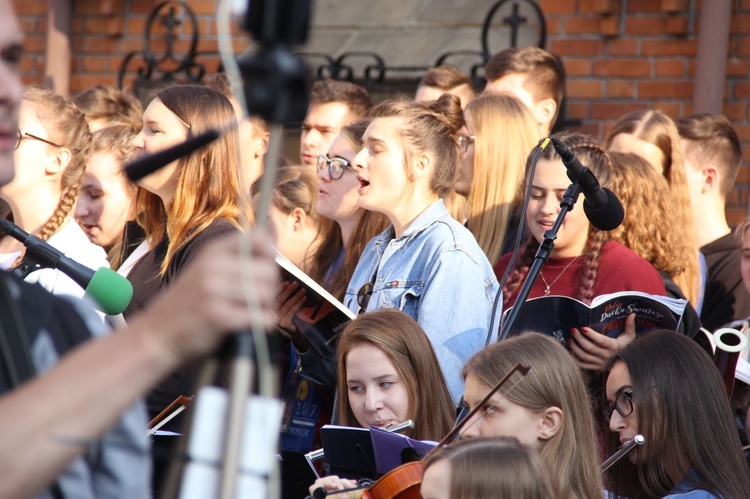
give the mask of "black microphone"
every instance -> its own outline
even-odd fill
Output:
[[[611,190],[601,187],[593,172],[588,167],[584,167],[576,157],[575,153],[569,150],[563,142],[552,135],[550,139],[556,151],[567,169],[567,174],[572,182],[578,183],[584,196],[583,210],[591,224],[598,229],[606,231],[615,229],[621,224],[624,218],[624,209],[618,198]]]
[[[176,160],[191,153],[215,140],[220,136],[220,132],[214,129],[210,129],[181,143],[151,155],[142,158],[132,162],[125,166],[125,172],[129,180],[135,182],[167,165]]]
[[[116,315],[124,311],[132,298],[133,290],[131,283],[124,277],[107,267],[102,267],[95,271],[71,259],[58,250],[39,238],[24,231],[18,226],[7,220],[0,218],[0,228],[12,237],[23,243],[26,248],[26,256],[33,262],[38,262],[42,268],[49,268],[56,269],[64,273],[85,290],[85,295],[92,299],[96,308],[110,315]]]

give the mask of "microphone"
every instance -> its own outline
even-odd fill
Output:
[[[132,284],[124,277],[107,267],[101,267],[95,271],[71,259],[58,250],[39,238],[24,231],[10,221],[0,218],[0,228],[12,237],[23,243],[26,248],[26,255],[42,268],[49,268],[56,269],[64,273],[85,290],[85,295],[93,300],[95,307],[106,314],[115,315],[122,313],[130,302],[133,292]]]
[[[621,224],[624,218],[624,209],[616,195],[609,189],[601,187],[593,173],[588,167],[584,167],[576,157],[575,153],[569,150],[565,144],[555,136],[551,136],[550,139],[556,151],[567,169],[567,174],[572,182],[578,183],[584,196],[583,210],[591,224],[598,229],[606,231],[615,229]]]
[[[176,160],[191,153],[215,140],[220,136],[220,132],[214,129],[211,129],[207,131],[188,139],[184,142],[132,162],[125,166],[125,173],[129,180],[135,182]]]

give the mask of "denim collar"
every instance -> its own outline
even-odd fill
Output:
[[[438,199],[422,212],[404,231],[399,240],[407,240],[417,235],[448,213],[446,208],[442,199]],[[392,223],[379,235],[375,239],[375,244],[379,247],[395,238],[395,230]]]

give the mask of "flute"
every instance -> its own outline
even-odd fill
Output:
[[[400,432],[405,430],[414,428],[414,420],[408,420],[398,424],[391,423],[383,428],[385,430],[389,432]],[[305,454],[304,457],[310,462],[314,462],[323,458],[324,456],[324,449],[322,448],[310,452]]]
[[[641,434],[637,434],[633,439],[622,444],[616,452],[603,463],[601,464],[600,469],[602,475],[606,474],[611,467],[630,453],[634,449],[639,446],[641,446],[645,443],[645,439]]]

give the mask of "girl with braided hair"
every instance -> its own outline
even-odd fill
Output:
[[[72,217],[72,209],[76,199],[90,152],[92,137],[84,116],[72,102],[51,90],[30,87],[25,90],[21,106],[14,155],[16,170],[14,180],[0,188],[0,197],[8,203],[14,223],[25,231],[38,237],[64,253],[68,257],[93,269],[109,266],[103,249],[89,241],[86,235]],[[26,277],[26,282],[37,282],[52,293],[83,296],[84,290],[70,278],[58,270],[44,269],[33,272]],[[10,269],[19,264],[25,255],[25,248],[19,241],[0,232],[4,236],[0,240],[0,269]]]
[[[529,298],[553,294],[573,297],[588,304],[598,295],[624,291],[637,291],[658,295],[665,295],[664,283],[657,270],[641,257],[618,242],[608,240],[607,234],[590,226],[582,208],[583,199],[579,199],[572,211],[568,212],[560,228],[551,255],[531,289]],[[558,215],[563,194],[570,183],[565,167],[552,147],[548,147],[541,155],[531,185],[531,197],[526,215],[526,224],[531,235],[525,245],[503,288],[504,308],[509,308],[515,303],[518,293],[525,280],[537,250],[547,230],[551,229]],[[601,369],[611,355],[615,353],[622,342],[629,341],[632,336],[623,334],[619,339],[610,338],[583,326],[573,334],[576,340],[570,347],[582,368]],[[609,158],[595,138],[581,134],[565,133],[558,136],[586,167],[590,168],[602,185],[609,186],[608,168]],[[510,260],[510,254],[505,254],[494,268],[498,276],[502,276]],[[527,164],[525,185],[528,185],[531,155]]]
[[[470,232],[448,214],[442,200],[453,189],[459,157],[458,133],[464,122],[459,99],[447,93],[434,103],[427,104],[387,101],[372,110],[372,120],[364,133],[363,148],[352,161],[359,182],[358,203],[360,207],[385,214],[392,224],[371,240],[365,248],[346,290],[344,304],[353,312],[366,312],[382,308],[398,308],[414,318],[426,332],[434,348],[454,402],[458,401],[463,389],[460,370],[464,362],[483,345],[490,326],[490,311],[498,286],[489,261]]]

